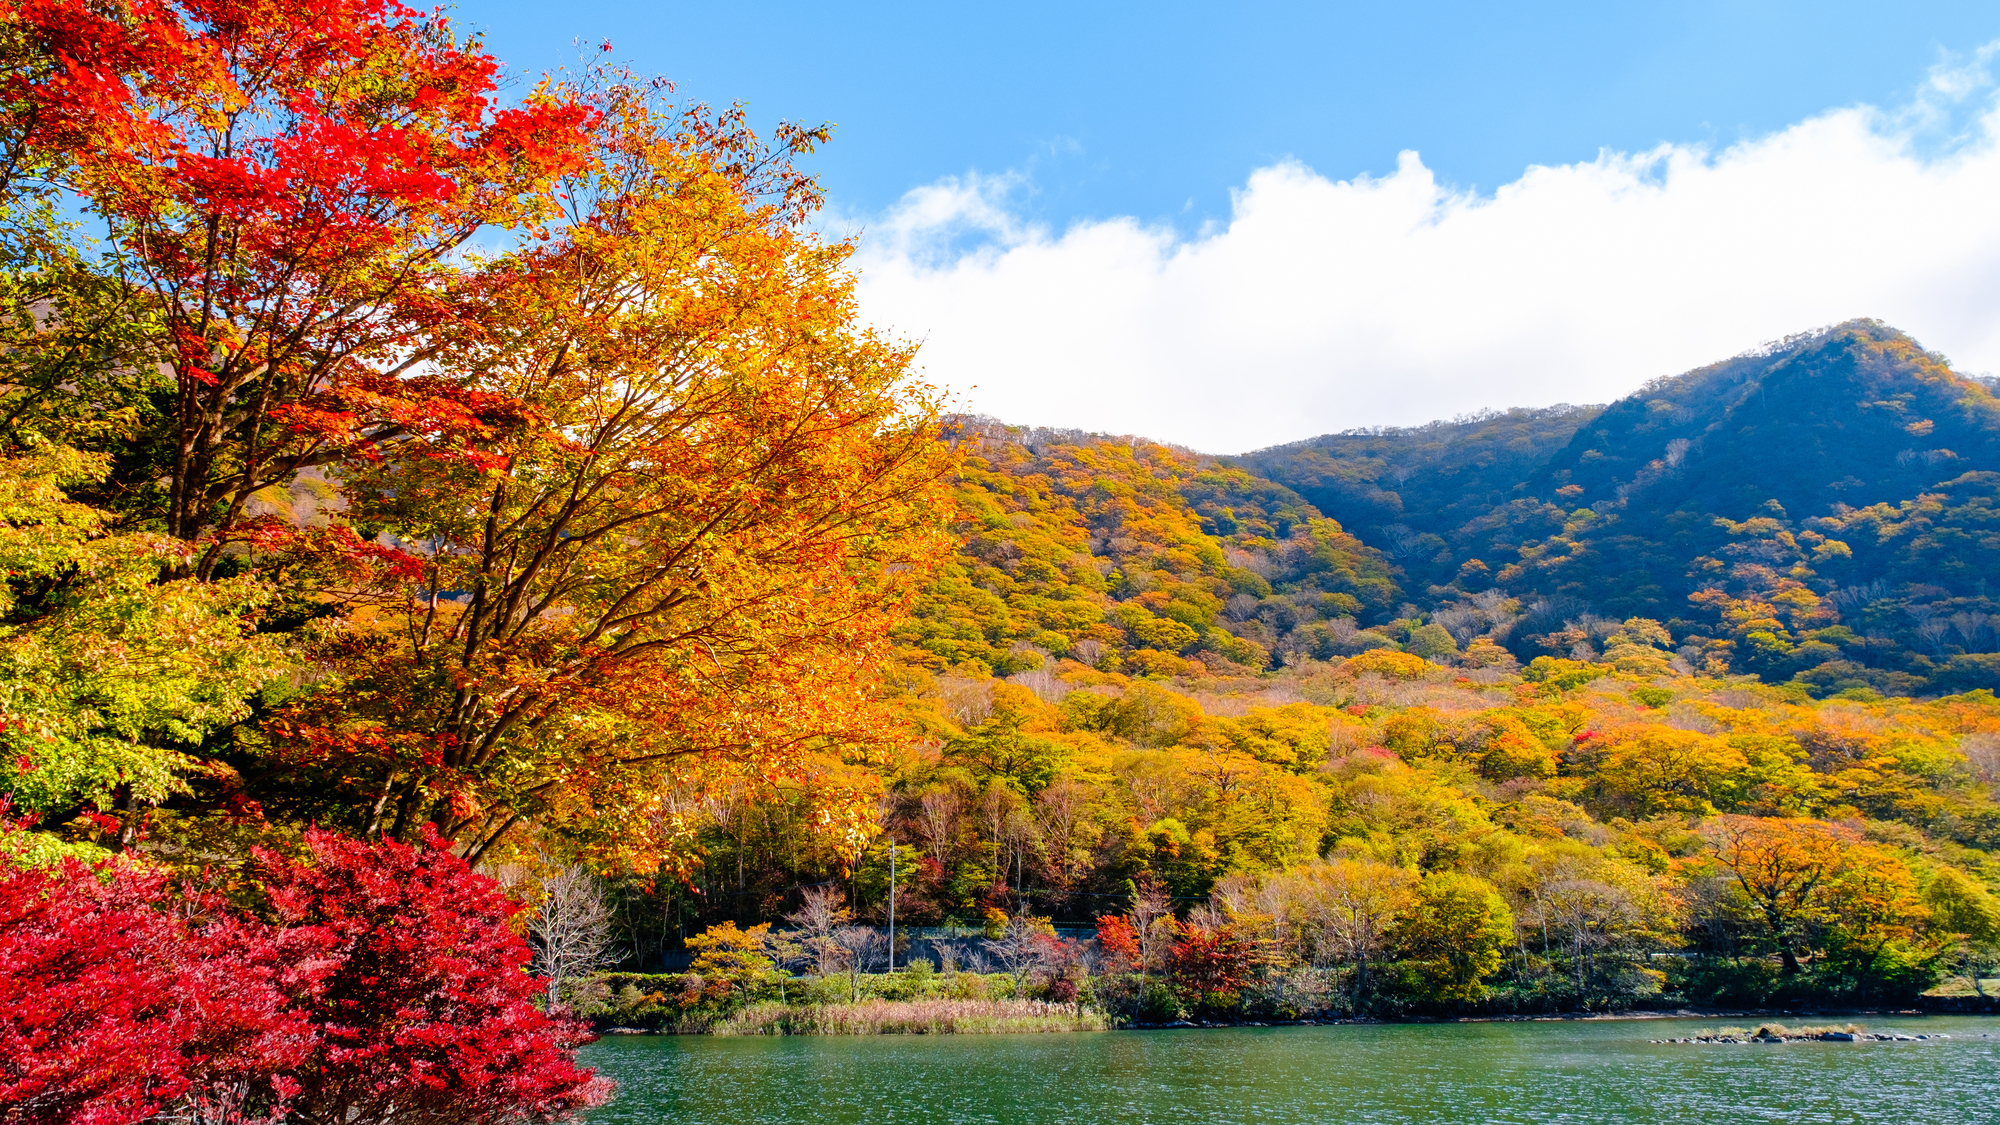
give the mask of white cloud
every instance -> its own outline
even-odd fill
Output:
[[[1058,233],[1023,222],[1007,205],[1018,177],[948,179],[915,191],[868,227],[859,257],[862,310],[874,322],[920,340],[926,376],[954,390],[965,407],[1018,422],[1136,433],[1219,452],[1239,451],[1360,425],[1411,424],[1484,407],[1611,401],[1653,376],[1695,368],[1785,334],[1864,315],[1885,319],[1974,372],[2000,370],[2000,116],[1985,69],[2000,44],[1956,68],[1936,70],[1912,104],[1892,113],[1865,107],[1839,110],[1719,152],[1677,145],[1558,167],[1535,167],[1488,197],[1443,188],[1414,152],[1404,152],[1393,175],[1335,182],[1293,162],[1257,170],[1235,195],[1231,219],[1191,238],[1129,219],[1083,222]]]

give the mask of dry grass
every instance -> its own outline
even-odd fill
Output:
[[[861,1003],[789,1007],[773,1003],[753,1005],[720,1022],[712,1030],[717,1035],[775,1035],[978,1034],[1099,1031],[1110,1026],[1104,1014],[1077,1006],[1025,1000],[981,1000],[933,999],[910,1001],[868,1000]]]
[[[1982,977],[1981,984],[1983,991],[1975,988],[1970,978],[1961,975],[1945,979],[1924,995],[1948,997],[2000,996],[2000,979]]]
[[[1701,1029],[1693,1033],[1694,1038],[1749,1038],[1756,1034],[1765,1032],[1780,1038],[1810,1038],[1829,1033],[1840,1032],[1855,1034],[1864,1034],[1866,1029],[1854,1023],[1819,1025],[1804,1025],[1792,1028],[1780,1023],[1766,1021],[1753,1028],[1731,1026],[1714,1029]]]

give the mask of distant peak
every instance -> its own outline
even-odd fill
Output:
[[[1749,359],[1764,358],[1786,352],[1799,350],[1837,335],[1852,333],[1864,334],[1876,339],[1895,337],[1909,339],[1906,334],[1875,318],[1855,318],[1847,321],[1787,335],[1779,339],[1763,343],[1740,353],[1731,359]]]

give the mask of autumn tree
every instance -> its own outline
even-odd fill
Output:
[[[284,729],[283,753],[338,762],[361,809],[355,830],[405,838],[432,821],[474,858],[529,818],[641,863],[657,858],[658,841],[608,828],[670,821],[660,793],[706,771],[790,778],[886,739],[890,720],[873,691],[887,631],[943,541],[938,481],[947,464],[933,401],[906,377],[911,351],[856,327],[847,243],[824,244],[801,225],[819,196],[787,160],[813,137],[787,132],[776,149],[763,146],[732,115],[666,114],[646,86],[613,80],[595,93],[597,159],[588,172],[561,180],[565,224],[547,240],[493,263],[470,288],[471,309],[427,361],[477,417],[440,417],[371,466],[350,466],[354,514],[385,528],[425,559],[415,577],[329,633],[324,653],[340,676]],[[826,784],[828,824],[858,830],[868,813]]]
[[[11,579],[0,586],[0,748],[0,789],[53,825],[88,826],[88,834],[115,849],[130,843],[139,828],[138,812],[184,792],[203,766],[189,751],[209,736],[251,716],[250,697],[286,673],[289,662],[274,639],[245,632],[243,618],[272,602],[270,586],[245,575],[207,583],[159,583],[160,570],[186,561],[187,545],[155,532],[119,530],[112,514],[69,498],[68,490],[102,480],[108,458],[34,437],[13,457],[0,457],[0,561]]]
[[[1234,1007],[1255,966],[1256,948],[1228,919],[1215,916],[1173,922],[1174,939],[1166,954],[1166,967],[1170,984],[1190,1007],[1223,1011]]]
[[[1357,1010],[1368,993],[1370,963],[1391,948],[1398,918],[1414,906],[1419,877],[1405,868],[1366,860],[1342,858],[1321,866],[1302,869],[1293,876],[1304,899],[1303,914],[1309,939],[1316,956],[1332,962],[1354,965],[1352,1000]]]
[[[285,636],[322,609],[318,579],[357,580],[348,563],[394,556],[340,527],[308,538],[321,563],[303,584],[243,564],[296,532],[259,512],[257,496],[399,439],[438,402],[435,385],[404,377],[431,347],[458,251],[475,232],[544,218],[552,174],[582,161],[587,110],[555,87],[535,92],[511,110],[496,105],[497,62],[438,15],[375,0],[268,4],[84,3],[56,0],[11,8],[0,56],[0,334],[4,334],[0,458],[74,461],[59,477],[63,493],[96,514],[70,527],[92,543],[71,566],[41,566],[15,637],[18,718],[65,712],[62,767],[34,755],[36,802],[64,819],[78,808],[114,814],[113,846],[130,842],[148,808],[170,798],[255,811],[229,755],[263,688],[298,671]],[[347,440],[295,423],[358,382],[371,385],[381,410],[348,417]]]
[[[1807,928],[1826,917],[1829,883],[1843,865],[1843,851],[1856,842],[1850,832],[1819,821],[1728,817],[1719,818],[1709,831],[1716,861],[1730,876],[1758,917],[1788,976],[1800,972],[1800,955],[1807,942]]]
[[[1105,968],[1112,973],[1126,972],[1136,969],[1143,963],[1143,959],[1137,930],[1129,918],[1123,915],[1099,915],[1096,919],[1095,939]]]
[[[1088,870],[1102,833],[1092,821],[1092,798],[1096,796],[1087,785],[1069,776],[1062,776],[1043,788],[1033,801],[1040,855],[1040,867],[1059,902],[1064,904]]]
[[[1029,976],[1048,964],[1055,935],[1048,918],[1017,914],[1008,919],[1000,935],[984,942],[985,949],[1005,971],[1014,978],[1015,996],[1021,996]]]
[[[0,85],[0,136],[89,204],[134,304],[154,321],[162,370],[141,364],[128,373],[154,407],[134,441],[145,449],[107,489],[117,503],[175,538],[202,543],[185,568],[206,580],[247,529],[246,508],[254,494],[310,466],[334,464],[356,451],[325,428],[295,425],[362,384],[375,391],[375,409],[349,416],[340,436],[369,443],[396,439],[419,427],[436,388],[397,377],[420,367],[436,346],[429,329],[451,311],[437,299],[459,249],[479,230],[547,220],[551,176],[581,165],[587,110],[556,87],[535,91],[517,108],[496,107],[497,61],[440,16],[377,0],[268,4],[30,4],[17,9]]]
[[[312,1039],[304,1018],[287,1008],[286,980],[259,932],[223,915],[203,924],[218,904],[199,896],[176,902],[162,873],[119,860],[87,865],[72,857],[52,866],[23,864],[12,854],[0,859],[0,1118],[25,1125],[124,1125],[174,1110],[212,1109],[253,1113],[283,1108],[292,1085],[278,1076],[306,1063]],[[0,831],[10,846],[21,831],[9,822]]]
[[[1932,929],[1956,942],[1959,965],[1977,994],[1984,996],[1983,974],[2000,952],[2000,904],[1986,887],[1956,868],[1944,867],[1936,871],[1922,890],[1922,899],[1929,910]]]
[[[1626,967],[1646,953],[1672,942],[1672,928],[1679,919],[1678,904],[1650,873],[1575,841],[1555,840],[1535,847],[1527,856],[1518,887],[1520,906],[1518,921],[1528,934],[1541,933],[1544,956],[1566,958],[1577,996],[1585,997],[1597,990],[1599,978]]]
[[[1750,766],[1743,753],[1718,736],[1663,727],[1642,726],[1616,734],[1600,752],[1604,755],[1598,776],[1616,800],[1629,804],[1639,815],[1676,814],[1708,815],[1731,803]]]
[[[1921,953],[1911,946],[1928,914],[1907,864],[1880,848],[1862,841],[1851,829],[1815,820],[1729,816],[1716,819],[1706,830],[1714,860],[1729,876],[1756,918],[1788,977],[1800,974],[1802,958],[1828,953],[1858,976],[1856,985],[1863,988],[1881,971],[1905,975],[1881,961],[1885,953],[1921,959],[1936,953]]]
[[[1425,875],[1416,887],[1414,905],[1398,922],[1395,939],[1397,948],[1412,976],[1416,994],[1430,1002],[1447,1003],[1477,1000],[1486,995],[1484,980],[1501,967],[1504,949],[1514,941],[1514,916],[1505,901],[1488,882],[1476,876],[1452,872],[1437,872]]]
[[[747,1000],[753,998],[765,984],[775,979],[779,974],[769,952],[773,940],[768,922],[740,930],[733,921],[726,921],[686,940],[685,946],[696,954],[690,966],[692,971]]]
[[[261,853],[256,871],[269,915],[250,914],[195,886],[169,888],[164,874],[119,857],[89,867],[72,858],[52,867],[0,865],[0,1112],[8,1121],[121,1125],[168,1117],[228,1121],[280,1119],[319,1125],[389,1125],[412,1118],[452,1125],[562,1120],[605,1098],[605,1084],[575,1064],[573,1049],[588,1038],[580,1026],[553,1019],[532,1005],[542,983],[526,971],[530,948],[509,926],[518,909],[491,880],[475,875],[433,835],[420,845],[367,844],[312,830],[299,860]]]

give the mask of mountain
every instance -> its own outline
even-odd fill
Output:
[[[1511,411],[1410,429],[1350,432],[1254,453],[1230,462],[1287,487],[1394,558],[1396,575],[1426,615],[1450,614],[1471,595],[1498,590],[1520,610],[1502,639],[1518,657],[1586,655],[1629,618],[1658,620],[1696,668],[1749,672],[1822,690],[1950,690],[2000,684],[1990,577],[2000,576],[2000,405],[1987,381],[1964,378],[1907,336],[1875,321],[1854,321],[1650,384],[1610,406]]]
[[[1612,404],[1487,412],[1419,427],[1355,430],[1225,459],[1138,439],[958,419],[963,546],[901,634],[910,660],[941,669],[969,661],[1005,675],[1065,657],[1101,667],[1172,675],[1199,665],[1244,669],[1340,658],[1377,646],[1472,664],[1528,662],[1542,656],[1790,682],[1816,695],[1939,693],[2000,686],[2000,521],[2000,403],[1989,380],[1965,378],[1909,337],[1876,321],[1851,321],[1653,383]]]

